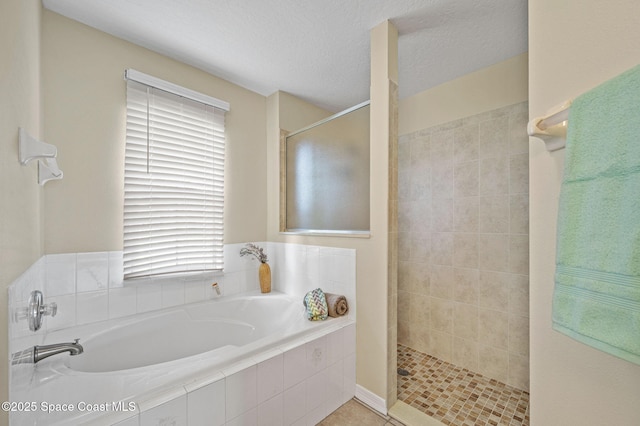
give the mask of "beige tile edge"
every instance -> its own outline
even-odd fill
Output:
[[[445,426],[444,424],[409,405],[401,401],[397,401],[388,411],[389,416],[403,423],[407,426]]]

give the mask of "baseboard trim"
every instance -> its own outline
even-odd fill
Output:
[[[385,416],[387,415],[386,400],[382,398],[365,388],[359,385],[356,385],[355,397],[362,402],[380,413]]]

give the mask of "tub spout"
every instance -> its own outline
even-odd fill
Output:
[[[48,357],[65,352],[69,352],[71,356],[74,356],[83,353],[83,347],[78,343],[79,339],[75,339],[75,341],[73,342],[54,344],[49,345],[35,346],[26,350],[14,353],[12,356],[12,364],[32,363],[34,364]]]

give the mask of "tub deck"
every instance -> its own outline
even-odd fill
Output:
[[[64,329],[47,334],[45,344],[70,341],[79,337],[86,353],[75,357],[61,355],[46,359],[35,365],[20,365],[12,369],[13,383],[21,383],[10,397],[12,401],[37,402],[36,411],[12,413],[12,424],[83,424],[148,424],[154,416],[162,416],[168,406],[179,424],[193,423],[192,404],[187,407],[187,396],[215,388],[226,390],[216,398],[226,401],[225,423],[234,415],[251,415],[251,407],[246,413],[229,411],[229,402],[236,397],[226,392],[236,379],[251,375],[257,394],[260,386],[281,391],[283,399],[287,385],[297,386],[309,380],[322,380],[326,389],[315,415],[327,415],[355,394],[355,322],[351,317],[331,318],[322,322],[310,322],[305,317],[302,302],[284,294],[274,292],[267,295],[252,293],[237,297],[223,298],[186,305],[155,312]],[[280,374],[270,386],[256,372],[261,363],[274,363],[282,366]],[[330,393],[328,387],[332,379],[340,394]],[[297,378],[289,377],[292,371],[288,364],[299,373]],[[261,397],[256,396],[256,408]]]

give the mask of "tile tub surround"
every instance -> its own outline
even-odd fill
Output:
[[[233,425],[248,424],[269,426],[283,424],[315,425],[355,395],[355,323],[352,319],[342,318],[331,322],[319,323],[314,332],[229,364],[195,370],[192,362],[168,368],[159,365],[151,370],[85,374],[74,372],[68,376],[53,359],[42,361],[37,370],[23,364],[14,375],[23,385],[12,393],[16,401],[45,401],[51,404],[74,404],[78,409],[73,413],[54,412],[46,414],[40,409],[32,413],[12,413],[12,425],[41,424],[137,425],[144,426],[172,424],[181,425]],[[122,402],[123,406],[129,407],[129,401],[135,404],[130,412],[113,410],[105,412],[81,413],[81,401],[92,403]],[[79,418],[68,418],[79,414],[87,416]],[[39,383],[34,389],[28,383]],[[83,327],[97,327],[98,323]]]
[[[123,283],[122,276],[122,252],[108,252],[47,255],[38,260],[9,287],[9,313],[25,308],[30,292],[36,290],[43,291],[45,303],[56,302],[59,308],[56,317],[45,317],[41,330],[35,333],[28,330],[26,319],[18,321],[12,315],[9,322],[9,354],[26,347],[42,344],[45,334],[51,331],[62,330],[79,325],[95,324],[110,319],[125,317],[187,303],[218,297],[211,287],[211,283],[218,282],[223,295],[234,295],[258,289],[258,262],[238,255],[245,243],[225,245],[225,273],[197,273],[186,275],[180,278],[144,279]],[[355,320],[355,250],[281,243],[256,242],[266,248],[272,271],[273,290],[301,297],[309,290],[319,287],[326,291],[345,295],[349,303],[348,320]],[[353,369],[353,384],[355,388],[355,352],[347,364],[343,363],[343,372],[350,374]],[[14,387],[14,379],[25,378],[10,369],[10,388]],[[314,408],[315,415],[325,412],[328,403]],[[338,374],[335,365],[330,375]]]
[[[14,312],[27,306],[30,292],[37,289],[43,292],[45,303],[55,302],[58,306],[56,317],[44,317],[42,328],[36,333],[29,331],[27,321],[11,318],[9,324],[10,353],[22,347],[41,344],[45,332],[122,317],[219,297],[210,285],[217,282],[223,296],[235,295],[258,289],[258,262],[249,257],[240,257],[239,252],[245,243],[225,245],[225,272],[193,273],[179,276],[139,279],[123,282],[122,252],[108,252],[57,254],[43,256],[9,286],[9,311]],[[280,243],[258,242],[267,252],[272,271],[272,290],[300,297],[315,288],[320,287],[326,292],[346,295],[349,305],[349,317],[355,319],[355,250],[348,249]],[[20,338],[20,346],[12,348],[10,343]]]
[[[491,111],[401,136],[399,142],[398,224],[399,228],[398,342],[410,347],[524,390],[529,389],[528,300],[528,137],[526,133],[529,106],[526,102]]]
[[[266,245],[272,272],[272,283],[273,289],[286,294],[297,296],[302,299],[307,292],[319,287],[325,292],[344,295],[348,301],[349,307],[348,316],[355,319],[356,307],[356,249],[349,249],[307,245],[269,242]]]

